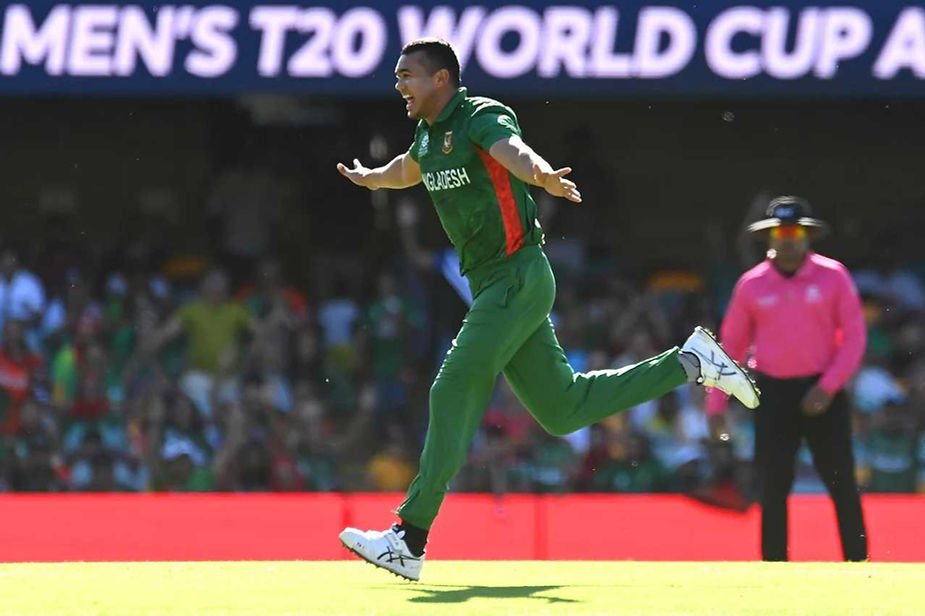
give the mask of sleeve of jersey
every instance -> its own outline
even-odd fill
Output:
[[[860,367],[866,347],[867,333],[860,298],[850,273],[842,266],[838,271],[838,295],[836,301],[836,316],[838,327],[839,344],[832,362],[823,374],[818,385],[831,396],[837,393]]]
[[[483,150],[488,151],[492,145],[501,140],[506,139],[513,135],[520,135],[521,132],[516,120],[511,114],[499,109],[490,109],[478,112],[474,115],[470,124],[469,133],[470,140]]]

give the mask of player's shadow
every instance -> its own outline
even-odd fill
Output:
[[[420,592],[425,594],[411,598],[409,602],[420,603],[462,603],[472,599],[484,598],[491,599],[505,599],[522,598],[533,599],[550,603],[576,603],[577,600],[538,594],[561,588],[561,586],[554,585],[544,586],[474,586],[440,585],[417,585],[409,589],[415,592]]]

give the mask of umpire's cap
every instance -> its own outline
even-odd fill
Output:
[[[773,228],[788,225],[794,225],[806,227],[811,237],[816,239],[825,235],[830,231],[829,226],[822,220],[812,217],[812,208],[806,200],[799,197],[789,195],[776,197],[770,201],[765,213],[765,218],[749,225],[746,229],[751,233],[765,232]]]

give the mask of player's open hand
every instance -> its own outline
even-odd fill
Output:
[[[373,190],[379,188],[373,184],[370,176],[371,170],[361,164],[358,159],[353,159],[353,168],[349,168],[342,163],[337,163],[337,170],[345,177],[355,184]]]
[[[574,203],[581,203],[582,199],[575,183],[564,177],[573,171],[571,167],[565,167],[549,172],[542,171],[537,165],[533,166],[534,177],[537,185],[542,187],[551,195],[564,198]]]

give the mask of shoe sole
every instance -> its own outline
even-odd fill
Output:
[[[418,582],[420,579],[413,578],[388,568],[383,566],[382,565],[371,560],[359,552],[349,546],[341,540],[342,546],[349,552],[360,558],[361,560],[370,564],[376,568],[390,573],[403,580],[413,582]]]
[[[760,397],[761,393],[756,383],[747,370],[744,368],[725,351],[714,333],[709,329],[699,325],[696,329],[698,329],[707,335],[721,350],[723,354],[747,380],[760,405]]]

